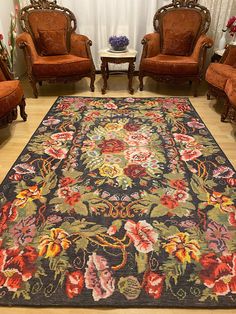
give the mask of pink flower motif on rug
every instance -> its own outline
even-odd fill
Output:
[[[85,282],[86,288],[94,290],[92,292],[93,297],[95,301],[99,301],[100,299],[104,299],[109,297],[114,293],[115,289],[115,280],[112,273],[107,261],[104,257],[100,256],[95,253],[93,253],[89,258],[85,272]]]
[[[153,251],[153,245],[157,242],[158,238],[158,234],[150,224],[143,220],[136,223],[134,221],[128,220],[130,221],[127,221],[124,227],[124,228],[127,232],[128,237],[130,238],[133,243],[135,247],[139,252],[146,253]]]

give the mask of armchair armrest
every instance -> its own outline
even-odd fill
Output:
[[[26,55],[26,57],[30,58],[31,63],[35,63],[33,62],[38,58],[38,54],[36,49],[32,38],[30,34],[25,32],[19,35],[18,34],[16,41],[19,48],[24,49],[24,51]]]
[[[236,46],[234,45],[229,45],[225,51],[220,61],[220,63],[225,63],[223,64],[231,65],[235,67],[236,63]]]
[[[90,47],[92,44],[88,37],[85,36],[80,34],[72,33],[71,36],[70,44],[71,48],[70,49],[70,53],[80,57],[87,58],[91,57],[90,56]]]
[[[142,39],[143,49],[142,58],[146,58],[153,57],[159,54],[160,52],[160,34],[156,32],[155,33],[151,33],[144,36],[143,41]]]
[[[198,39],[196,43],[195,47],[193,51],[192,56],[195,60],[199,62],[200,60],[205,58],[205,52],[207,48],[211,48],[213,45],[213,40],[209,37],[205,35],[201,35]],[[202,61],[204,61],[203,59]]]

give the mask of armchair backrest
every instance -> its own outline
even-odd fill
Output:
[[[211,19],[209,10],[203,6],[199,5],[197,0],[173,0],[172,3],[161,8],[157,11],[154,17],[153,23],[155,31],[160,32],[161,44],[161,49],[162,53],[166,54],[181,55],[191,55],[193,51],[196,42],[200,35],[204,34],[208,31]]]
[[[68,50],[70,49],[70,37],[72,32],[74,32],[77,26],[77,22],[75,17],[73,13],[69,9],[62,7],[58,5],[56,0],[30,0],[31,4],[21,9],[20,14],[21,27],[25,32],[30,33],[33,39],[36,49],[40,54],[40,31],[65,31],[66,37],[66,42]]]
[[[235,69],[236,67],[236,46],[231,44],[229,44],[225,50],[225,51],[220,61],[220,63],[222,63],[233,66]]]

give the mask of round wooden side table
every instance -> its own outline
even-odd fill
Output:
[[[112,52],[108,50],[110,49],[106,49],[99,51],[99,53],[101,60],[101,72],[103,80],[103,86],[101,90],[102,94],[105,94],[107,89],[107,81],[109,77],[109,68],[108,64],[110,63],[117,64],[127,63],[129,64],[127,72],[128,80],[128,88],[130,93],[133,94],[134,90],[132,86],[133,76],[135,68],[135,63],[136,59],[137,51],[133,49],[128,49],[128,51],[124,52]]]

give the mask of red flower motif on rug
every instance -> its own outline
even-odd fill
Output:
[[[214,253],[210,253],[202,256],[200,260],[201,266],[202,264],[203,269],[200,274],[200,278],[207,287],[212,288],[213,292],[217,295],[226,295],[230,293],[236,294],[236,253],[228,255],[223,255],[219,257]]]
[[[10,291],[16,291],[21,288],[22,284],[32,278],[36,270],[35,262],[38,256],[38,255],[34,247],[27,246],[22,250],[18,247],[10,249],[6,249],[0,248],[0,287],[6,287]]]

